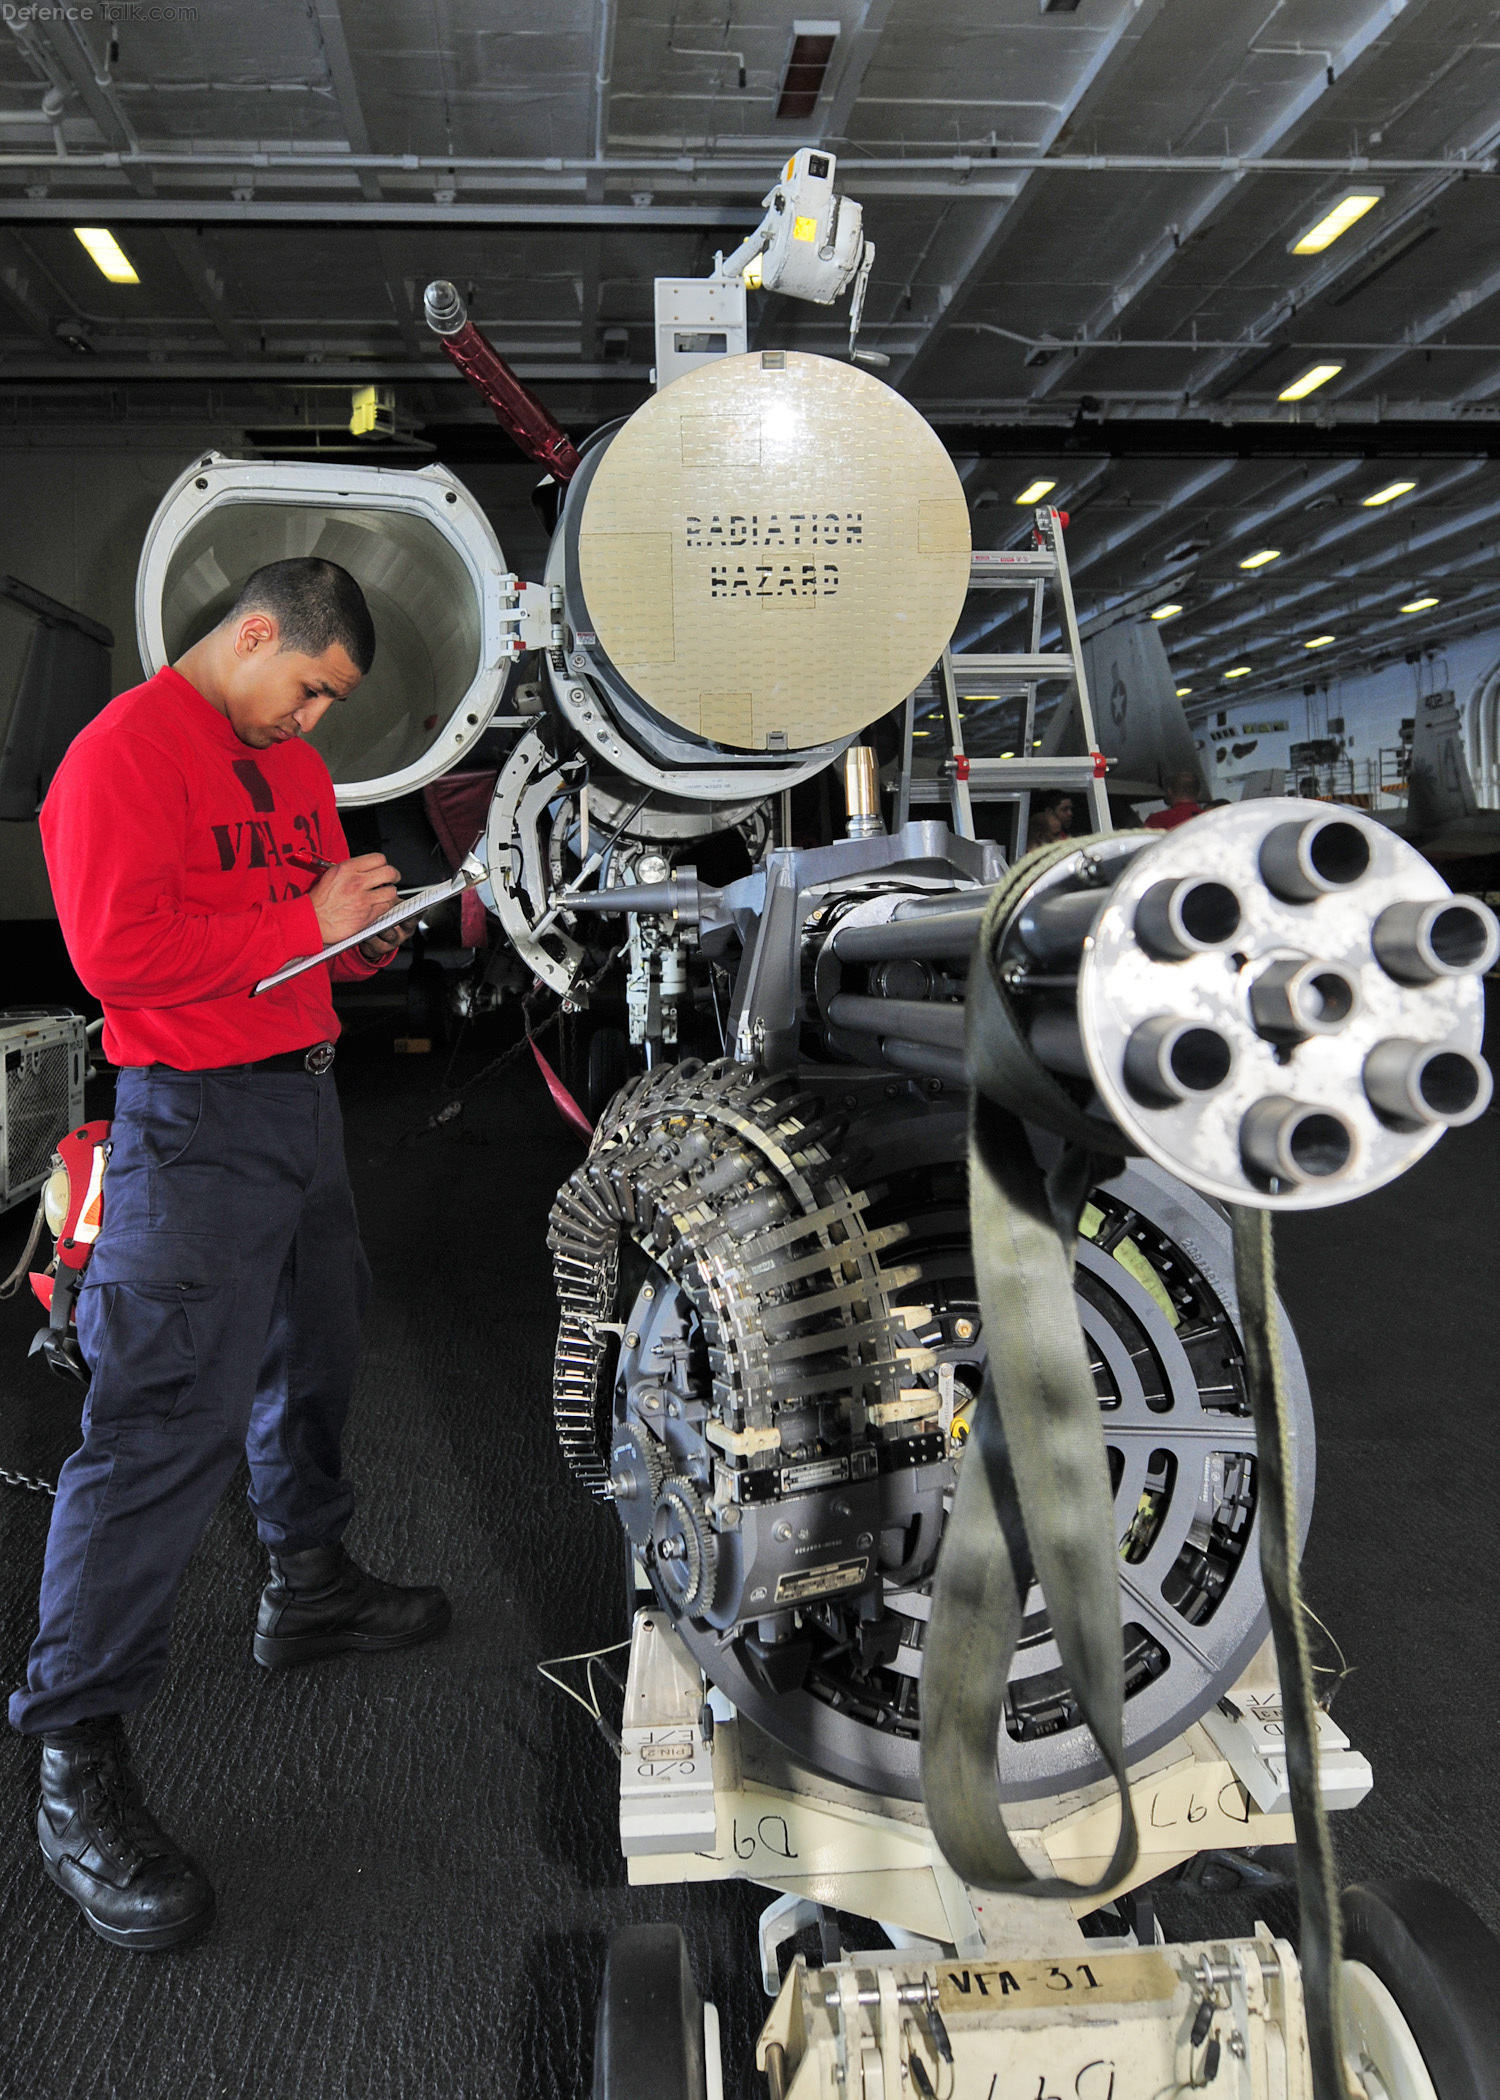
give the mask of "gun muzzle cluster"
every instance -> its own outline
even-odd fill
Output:
[[[1396,1178],[1448,1128],[1482,1115],[1492,1095],[1492,1075],[1482,1059],[1482,975],[1500,956],[1500,926],[1483,902],[1451,893],[1431,865],[1397,836],[1359,811],[1263,800],[1211,812],[1149,843],[1136,834],[1089,841],[1049,866],[1016,899],[972,966],[992,969],[1029,1048],[1095,1122],[1113,1122],[1126,1150],[1145,1153],[1195,1187],[1224,1201],[1306,1209],[1344,1200]],[[982,895],[937,905],[890,899],[853,902],[824,943],[815,980],[819,1009],[837,1048],[900,1068],[957,1080],[963,1072],[964,959],[983,919]]]

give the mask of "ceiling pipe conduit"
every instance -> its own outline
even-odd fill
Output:
[[[1183,352],[1193,355],[1232,351],[1239,353],[1263,349],[1276,352],[1285,350],[1297,355],[1320,352],[1387,352],[1407,350],[1444,350],[1459,354],[1500,354],[1500,343],[1432,343],[1416,340],[1394,344],[1350,340],[1324,341],[1298,339],[1272,344],[1248,337],[1235,339],[1098,337],[1088,339],[1048,336],[1030,337],[992,323],[961,321],[951,324],[954,332],[982,332],[1003,337],[1025,348],[1078,356],[1109,350],[1155,350]],[[1179,393],[1158,398],[1177,398]]]
[[[203,152],[165,152],[156,150],[65,152],[13,149],[0,154],[0,166],[122,169],[131,163],[154,169],[330,169],[400,173],[480,173],[635,177],[644,174],[747,177],[758,183],[775,177],[785,160],[781,150],[752,155],[528,156],[408,155],[329,151],[275,151],[256,140]],[[1500,153],[1488,150],[1473,157],[1409,158],[1127,154],[870,155],[840,163],[841,182],[854,192],[865,174],[948,174],[963,179],[996,171],[1096,173],[1366,176],[1426,174],[1494,176],[1500,169]]]

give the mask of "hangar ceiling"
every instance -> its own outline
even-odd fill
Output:
[[[1500,618],[1500,27],[1480,0],[819,0],[826,71],[812,77],[812,115],[778,117],[794,35],[788,0],[346,0],[101,4],[67,20],[12,8],[0,33],[0,412],[7,423],[240,422],[342,426],[351,381],[396,387],[401,455],[508,456],[420,322],[421,287],[439,273],[469,288],[476,319],[575,430],[628,411],[648,390],[652,277],[700,274],[749,227],[786,151],[814,140],[834,148],[878,249],[864,336],[960,459],[981,544],[1004,544],[1026,528],[1014,497],[1037,477],[1065,509],[1082,613],[1181,604],[1161,628],[1186,686],[1205,696],[1242,664],[1269,686],[1416,649]],[[840,314],[758,296],[757,336],[834,352],[845,330]],[[79,223],[112,229],[140,282],[109,284],[72,233]],[[1375,201],[1321,253],[1290,249],[1351,191]],[[1300,403],[1277,398],[1316,363],[1339,368]]]

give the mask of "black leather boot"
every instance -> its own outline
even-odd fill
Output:
[[[271,1669],[314,1661],[345,1651],[376,1651],[406,1647],[438,1635],[448,1626],[452,1612],[444,1592],[438,1587],[402,1587],[381,1581],[359,1568],[338,1545],[270,1555],[272,1576],[262,1592],[253,1647],[256,1661]]]
[[[139,1951],[164,1951],[195,1937],[213,1922],[216,1904],[212,1887],[196,1864],[160,1828],[146,1808],[121,1719],[111,1715],[42,1736],[41,1794],[36,1825],[46,1873],[79,1907],[92,1931],[112,1945]]]

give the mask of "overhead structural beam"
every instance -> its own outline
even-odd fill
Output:
[[[62,381],[76,386],[129,381],[152,385],[233,381],[289,381],[306,387],[420,380],[467,383],[446,358],[424,362],[324,357],[315,361],[270,355],[252,360],[198,357],[159,362],[94,356],[74,356],[64,363],[26,358],[0,358],[0,393],[16,386]],[[646,364],[510,359],[506,360],[522,379],[555,384],[578,381],[647,384],[652,368]]]
[[[1076,559],[1069,557],[1069,574],[1074,581],[1102,560],[1126,546],[1201,495],[1232,471],[1238,462],[1232,458],[1219,460],[1178,487],[1164,502],[1151,506]],[[1014,610],[1007,605],[985,621],[964,644],[971,648],[1005,624]]]
[[[1362,365],[1355,380],[1339,383],[1338,391],[1341,396],[1356,388],[1361,393],[1367,392],[1372,381],[1406,356],[1419,349],[1431,338],[1456,325],[1500,293],[1500,268],[1496,268],[1476,284],[1463,288],[1408,331],[1402,344],[1379,353]]]
[[[1317,474],[1296,481],[1278,498],[1231,523],[1218,537],[1218,547],[1227,549],[1248,538],[1261,534],[1269,526],[1292,511],[1303,509],[1319,496],[1340,485],[1359,470],[1363,462],[1359,459],[1346,459]]]
[[[1356,596],[1336,613],[1311,616],[1319,620],[1385,618],[1379,633],[1343,637],[1326,652],[1307,652],[1303,642],[1283,635],[1268,639],[1265,647],[1281,653],[1254,667],[1257,679],[1326,678],[1355,657],[1394,652],[1401,647],[1423,646],[1425,638],[1438,628],[1472,617],[1476,609],[1500,599],[1500,575],[1491,574],[1469,580],[1464,597],[1446,599],[1441,606],[1421,615],[1400,615],[1392,622],[1389,608],[1412,587],[1405,582]],[[1187,711],[1195,728],[1206,727],[1209,713],[1235,704],[1234,690],[1203,694],[1195,686],[1192,705]],[[1243,644],[1212,659],[1182,666],[1175,675],[1202,679],[1222,676],[1219,666],[1246,652]],[[1423,571],[1437,583],[1453,575],[1463,587],[1463,573],[1471,564],[1466,560]]]
[[[1456,558],[1422,565],[1418,573],[1423,584],[1446,584],[1450,578],[1460,581],[1470,577],[1473,588],[1492,584],[1500,590],[1500,564],[1492,547],[1467,549]],[[1336,610],[1309,616],[1319,621],[1354,618],[1403,598],[1415,587],[1409,573],[1401,579],[1376,586],[1353,597]],[[1205,670],[1239,652],[1242,644],[1203,662]],[[1368,572],[1368,565],[1362,565],[1347,572],[1345,582],[1353,582]],[[1278,618],[1297,611],[1300,600],[1276,611]],[[1491,516],[1500,516],[1500,504],[1491,507]],[[1422,617],[1402,615],[1403,628],[1407,620]],[[1472,575],[1478,567],[1480,575]]]
[[[1347,248],[1338,243],[1297,287],[1295,298],[1284,293],[1253,320],[1246,332],[1247,338],[1270,345],[1278,329],[1300,310],[1309,307],[1343,279],[1356,278],[1368,259],[1395,236],[1427,216],[1438,199],[1462,177],[1469,157],[1480,159],[1493,152],[1500,137],[1500,125],[1492,125],[1480,138],[1471,141],[1449,170],[1419,180],[1388,213],[1375,215],[1377,223],[1355,235]],[[1218,357],[1194,376],[1193,391],[1198,398],[1211,398],[1219,381],[1229,375],[1238,353]],[[1363,388],[1373,368],[1366,364],[1340,378],[1323,395],[1327,402]],[[1300,352],[1300,344],[1287,345]]]
[[[433,345],[431,333],[414,310],[406,276],[400,266],[393,241],[387,233],[377,229],[374,236],[382,277],[393,315],[407,354],[422,361],[430,355]]]
[[[1183,652],[1185,658],[1178,675],[1212,676],[1225,665],[1255,654],[1258,649],[1275,646],[1280,632],[1266,636],[1265,627],[1269,621],[1262,626],[1260,639],[1252,630],[1242,628],[1216,640],[1207,652]],[[1276,629],[1283,632],[1293,620],[1304,629],[1314,626],[1324,628],[1357,616],[1361,608],[1367,609],[1374,601],[1366,597],[1350,605],[1326,605],[1316,609],[1302,600],[1286,608],[1276,619]],[[1431,572],[1434,581],[1442,581],[1447,574],[1472,570],[1473,561],[1466,559],[1447,568],[1422,572],[1424,577]],[[1401,581],[1382,597],[1400,599],[1415,586],[1409,581]]]
[[[234,314],[227,298],[225,277],[209,255],[202,234],[184,227],[163,228],[162,238],[187,283],[232,355],[242,359],[252,355],[253,345]]]
[[[1239,462],[1233,458],[1220,458],[1189,478],[1161,502],[1143,508],[1139,514],[1076,559],[1069,555],[1069,573],[1074,583],[1092,567],[1162,522],[1163,518],[1181,510],[1235,469]],[[983,624],[964,646],[971,647],[1004,624],[1013,609],[1005,605]]]
[[[1237,459],[1225,458],[1216,461],[1187,479],[1160,502],[1144,508],[1142,512],[1075,560],[1069,560],[1069,575],[1075,580],[1101,561],[1169,518],[1174,517],[1237,467]]]
[[[609,127],[609,104],[617,21],[616,0],[598,0],[600,18],[591,99],[590,135],[594,162],[602,164],[607,154]]]
[[[369,155],[371,144],[348,46],[339,0],[314,0],[310,10],[318,34],[346,139],[355,155]],[[357,172],[363,198],[377,201],[382,193],[378,171],[362,166]]]
[[[595,359],[599,354],[599,331],[602,255],[602,236],[597,230],[585,234],[580,244],[581,264],[579,283],[580,313],[580,353],[586,359]]]
[[[1286,557],[1287,567],[1278,571],[1277,582],[1294,571],[1295,567],[1350,539],[1378,529],[1383,522],[1388,526],[1392,521],[1378,511],[1361,508],[1332,524]],[[1465,483],[1491,464],[1487,459],[1468,460],[1430,484],[1423,495],[1434,499]],[[1195,623],[1210,607],[1226,598],[1257,588],[1265,589],[1267,580],[1262,576],[1258,587],[1244,580],[1228,580],[1214,587],[1194,608],[1191,618]],[[1199,631],[1209,636],[1254,622],[1261,614],[1249,606],[1239,620]],[[1292,603],[1297,596],[1309,595],[1324,587],[1330,577],[1311,580],[1299,593],[1285,594],[1271,603]],[[1409,537],[1401,542],[1396,552],[1412,544]],[[1343,569],[1330,572],[1331,579],[1344,575]],[[1384,553],[1371,559],[1384,560]],[[1262,596],[1260,605],[1269,602]]]
[[[858,21],[839,38],[845,49],[819,130],[819,141],[842,144],[849,137],[849,126],[867,76],[894,7],[896,0],[865,0]],[[842,170],[846,182],[859,171],[857,162]]]
[[[1132,585],[1124,595],[1095,604],[1085,617],[1090,623],[1105,623],[1124,616],[1124,608],[1142,598],[1191,591],[1196,573],[1203,561],[1251,536],[1261,534],[1280,517],[1299,508],[1360,470],[1360,459],[1343,460],[1314,477],[1296,480],[1279,498],[1238,519],[1217,535],[1214,545],[1188,560],[1161,564],[1147,581]]]
[[[1386,31],[1402,16],[1414,12],[1413,0],[1381,0],[1325,67],[1319,66],[1300,90],[1290,98],[1261,131],[1247,157],[1268,160],[1334,87],[1344,84],[1377,49]],[[1136,261],[1108,297],[1091,314],[1079,332],[1082,341],[1102,334],[1154,285],[1171,264],[1182,244],[1204,226],[1240,186],[1241,177],[1233,172],[1212,183]],[[1068,365],[1059,361],[1042,374],[1032,398],[1045,399],[1055,388]],[[1431,0],[1416,0],[1417,7]]]
[[[1421,616],[1398,617],[1399,625],[1387,619],[1376,632],[1342,637],[1334,646],[1309,654],[1299,639],[1277,636],[1270,660],[1254,666],[1254,680],[1244,698],[1248,700],[1272,687],[1321,682],[1348,675],[1350,668],[1373,657],[1393,657],[1406,651],[1428,648],[1435,637],[1474,620],[1490,622],[1500,601],[1500,585],[1489,589],[1481,581],[1472,586],[1464,598],[1418,622]],[[1237,685],[1210,696],[1209,709],[1239,705],[1235,696],[1245,690]],[[1361,601],[1360,611],[1379,616],[1376,601]],[[1215,666],[1182,675],[1219,676]]]
[[[1227,622],[1192,643],[1182,643],[1180,654],[1191,658],[1196,667],[1211,670],[1254,647],[1254,634],[1295,620],[1301,624],[1324,626],[1352,616],[1344,602],[1351,582],[1397,563],[1409,551],[1402,548],[1389,549],[1347,566],[1277,601],[1253,617]],[[1392,588],[1401,595],[1438,572],[1428,563],[1409,562],[1400,570],[1405,580]],[[1442,574],[1471,569],[1483,559],[1486,574],[1494,575],[1494,549],[1483,553],[1469,552]],[[1475,522],[1493,518],[1500,506],[1493,504],[1469,513],[1465,529],[1473,532]],[[1451,537],[1443,533],[1432,541]]]
[[[0,224],[75,222],[84,206],[115,223],[348,225],[352,224],[477,226],[485,228],[587,226],[612,227],[745,227],[758,222],[759,206],[748,203],[631,205],[581,202],[524,202],[511,199],[477,204],[383,199],[377,202],[324,193],[295,201],[259,197],[243,200],[189,198],[158,194],[152,197],[104,198],[97,195],[53,195],[38,198],[0,195]]]
[[[156,187],[151,169],[140,158],[139,141],[107,75],[99,75],[91,52],[83,41],[83,32],[71,18],[82,10],[57,8],[37,11],[43,17],[38,26],[71,81],[82,103],[107,145],[121,150],[125,177],[139,197],[151,197]]]
[[[65,349],[54,331],[54,320],[61,316],[47,301],[47,285],[24,247],[10,234],[0,231],[0,295],[25,324],[46,343],[57,358],[76,363],[79,353]]]
[[[1330,458],[1384,460],[1500,455],[1500,415],[1488,414],[1460,420],[1417,413],[1407,416],[1298,417],[1295,411],[1212,420],[1197,414],[1181,418],[1112,416],[1097,422],[978,420],[963,405],[919,400],[916,404],[951,453],[987,458],[1051,456],[1058,461],[1099,456],[1163,458],[1225,457],[1303,461]]]
[[[952,276],[939,286],[935,311],[927,317],[923,339],[901,368],[894,382],[907,394],[952,320],[958,318],[1004,237],[1010,215],[1036,189],[1035,169],[1018,187],[1016,196],[965,216],[960,242],[948,261]],[[1091,101],[1102,93],[1162,11],[1167,0],[1139,0],[1121,6],[1111,29],[1103,35],[1045,127],[1039,156],[1046,156],[1069,124],[1084,120]]]

